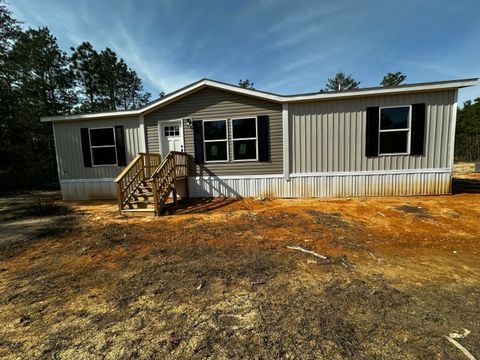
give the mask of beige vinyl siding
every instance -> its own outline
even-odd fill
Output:
[[[260,162],[256,161],[200,164],[195,167],[194,175],[246,175],[281,174],[283,169],[282,120],[282,105],[272,102],[211,88],[207,88],[198,91],[162,108],[145,115],[145,123],[148,151],[159,153],[158,121],[182,119],[189,117],[195,120],[210,119],[229,119],[237,117],[248,116],[269,115],[270,134],[270,162]],[[184,139],[185,151],[194,156],[193,129],[184,122]],[[232,150],[231,125],[228,121],[230,159],[233,158]]]
[[[451,153],[450,144],[452,118],[456,95],[455,90],[398,95],[366,97],[359,98],[289,104],[290,142],[290,168],[292,173],[329,172],[359,171],[444,168],[450,167],[449,161]],[[382,156],[367,158],[365,154],[366,124],[366,108],[373,106],[391,106],[410,105],[417,103],[426,103],[427,113],[425,133],[425,154],[421,156],[402,155]]]
[[[80,129],[85,128],[123,126],[126,145],[126,155],[127,165],[140,151],[139,124],[138,118],[118,118],[72,122],[58,122],[53,124],[56,143],[56,149],[58,158],[59,174],[61,180],[78,179],[115,178],[121,171],[125,167],[115,166],[109,166],[87,167],[83,166],[83,160]]]

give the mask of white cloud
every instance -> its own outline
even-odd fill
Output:
[[[127,64],[135,70],[142,77],[158,88],[158,92],[161,90],[166,92],[170,92],[195,81],[201,77],[195,74],[195,70],[186,71],[178,68],[175,65],[164,60],[165,55],[161,56],[154,51],[149,51],[141,46],[139,44],[138,38],[134,38],[123,24],[119,22],[116,27],[116,35],[110,39],[114,49],[119,55],[126,60]],[[163,44],[156,43],[155,46],[162,48],[164,54],[168,54],[168,49],[163,48]]]

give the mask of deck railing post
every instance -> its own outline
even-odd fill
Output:
[[[117,199],[118,203],[119,211],[122,211],[123,209],[123,198],[122,185],[122,181],[120,181],[116,183],[117,187]]]
[[[148,159],[146,154],[142,154],[140,159],[141,175],[142,180],[145,180],[147,175],[146,172],[146,162],[148,165]]]
[[[153,188],[152,187],[153,192],[154,204],[155,216],[159,216],[159,207],[158,188],[158,182],[157,177],[155,177],[152,184]]]

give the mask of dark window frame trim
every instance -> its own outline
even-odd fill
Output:
[[[232,131],[231,133],[232,135],[232,147],[233,151],[232,156],[232,162],[252,162],[259,161],[258,139],[258,116],[256,115],[254,116],[245,116],[232,118],[230,119],[230,123]],[[255,120],[255,138],[240,138],[234,139],[233,120],[251,119],[254,118]],[[256,148],[256,158],[254,159],[240,159],[236,160],[235,158],[234,143],[236,141],[240,141],[243,140],[255,140]]]
[[[89,140],[90,151],[90,155],[92,160],[92,167],[99,167],[118,166],[118,158],[116,141],[115,128],[114,126],[110,126],[106,127],[100,127],[88,128]],[[99,130],[102,129],[111,129],[113,133],[114,143],[113,145],[92,145],[91,136],[91,130]],[[93,155],[93,148],[111,148],[112,146],[115,150],[115,163],[109,164],[97,164],[93,163],[95,162]]]
[[[378,122],[379,120],[378,135],[378,157],[391,156],[406,155],[410,155],[411,147],[411,140],[412,118],[412,104],[408,105],[401,105],[387,106],[379,107],[379,117]],[[408,128],[396,129],[381,129],[381,114],[382,109],[388,109],[391,108],[409,108],[408,121]],[[394,153],[383,153],[380,151],[381,141],[381,133],[385,133],[387,132],[407,132],[407,147],[406,152]]]

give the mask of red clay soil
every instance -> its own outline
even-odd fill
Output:
[[[48,200],[53,194],[18,197],[0,200],[0,358],[11,358],[271,358],[378,359],[390,358],[461,359],[463,354],[444,338],[448,333],[470,331],[468,336],[457,340],[474,355],[480,357],[480,194],[428,197],[277,200],[245,200],[221,199],[197,202],[169,217],[131,217],[118,214],[114,203],[66,203]],[[288,249],[291,244],[326,256],[322,259],[299,251]]]

